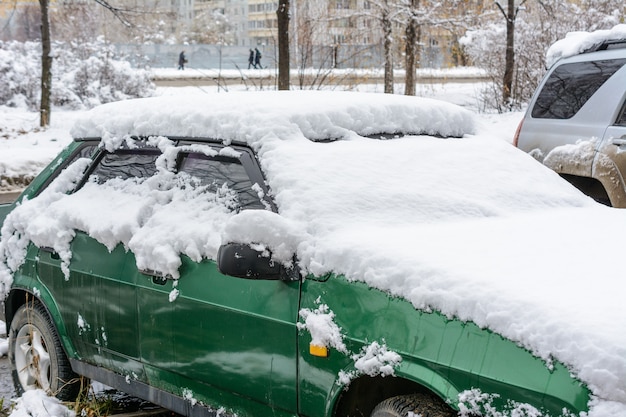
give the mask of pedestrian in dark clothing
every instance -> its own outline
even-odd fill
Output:
[[[185,51],[184,50],[180,53],[178,63],[178,69],[180,70],[184,70],[184,66],[187,62],[187,60],[185,55]]]
[[[254,68],[257,68],[256,64],[254,63],[255,57],[255,53],[251,48],[249,51],[249,57],[248,62],[249,64],[248,67],[249,70],[251,66],[254,66]]]
[[[255,48],[255,58],[254,56],[255,61],[254,64],[255,68],[263,68],[260,62],[262,56],[260,50],[259,52],[258,48]]]

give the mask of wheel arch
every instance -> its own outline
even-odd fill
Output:
[[[50,318],[56,330],[67,358],[77,358],[76,352],[69,340],[60,312],[50,293],[42,285],[30,287],[14,287],[9,293],[4,301],[5,319],[8,328],[9,327],[18,309],[22,306],[30,302],[37,302],[43,307]],[[29,288],[37,288],[36,292]]]
[[[416,364],[409,364],[403,363],[396,371],[395,376],[377,376],[373,377],[367,376],[361,376],[353,380],[347,385],[335,384],[330,394],[334,401],[328,402],[334,406],[325,413],[329,416],[369,416],[376,405],[389,398],[397,396],[418,393],[431,393],[448,403],[453,410],[458,410],[455,401],[458,397],[459,391],[444,378],[432,370]],[[419,378],[414,377],[419,374]]]
[[[620,202],[615,200],[617,199],[615,192],[610,195],[605,183],[598,179],[597,178],[582,176],[560,173],[560,176],[566,180],[584,194],[592,198],[599,203],[610,206],[619,206]],[[622,201],[622,205],[625,203]],[[623,198],[618,199],[623,200]]]

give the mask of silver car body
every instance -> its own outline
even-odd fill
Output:
[[[597,200],[615,207],[626,207],[626,104],[626,48],[605,50],[582,54],[562,59],[550,68],[534,94],[514,141],[516,145],[561,175],[583,191]],[[562,95],[558,93],[561,73],[567,74],[570,68],[575,71],[581,68],[591,69],[596,76],[608,78],[600,82],[598,89],[587,88],[594,81],[585,82],[586,73],[569,73],[573,77],[579,77],[577,82],[582,94],[577,91]],[[552,84],[552,97],[554,101],[585,101],[584,94],[591,94],[582,106],[575,104],[573,114],[551,114],[549,110],[541,110],[542,92]],[[603,63],[612,66],[612,75],[603,75]],[[594,91],[589,93],[585,89]]]

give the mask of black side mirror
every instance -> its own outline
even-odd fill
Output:
[[[283,265],[277,262],[272,261],[270,256],[265,255],[261,252],[252,248],[248,244],[231,243],[220,246],[217,257],[217,264],[219,271],[223,274],[236,277],[249,279],[272,280],[294,280],[294,275],[293,271],[287,271]]]

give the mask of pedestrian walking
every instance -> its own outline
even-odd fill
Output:
[[[249,70],[252,65],[254,68],[258,68],[257,67],[254,61],[255,61],[255,53],[251,48],[249,51],[248,65],[249,63],[248,68]]]
[[[187,60],[185,54],[185,50],[184,50],[180,53],[178,63],[178,70],[184,70],[184,66],[187,62]]]
[[[255,48],[255,52],[254,63],[255,68],[263,68],[260,62],[262,55],[258,48]]]

